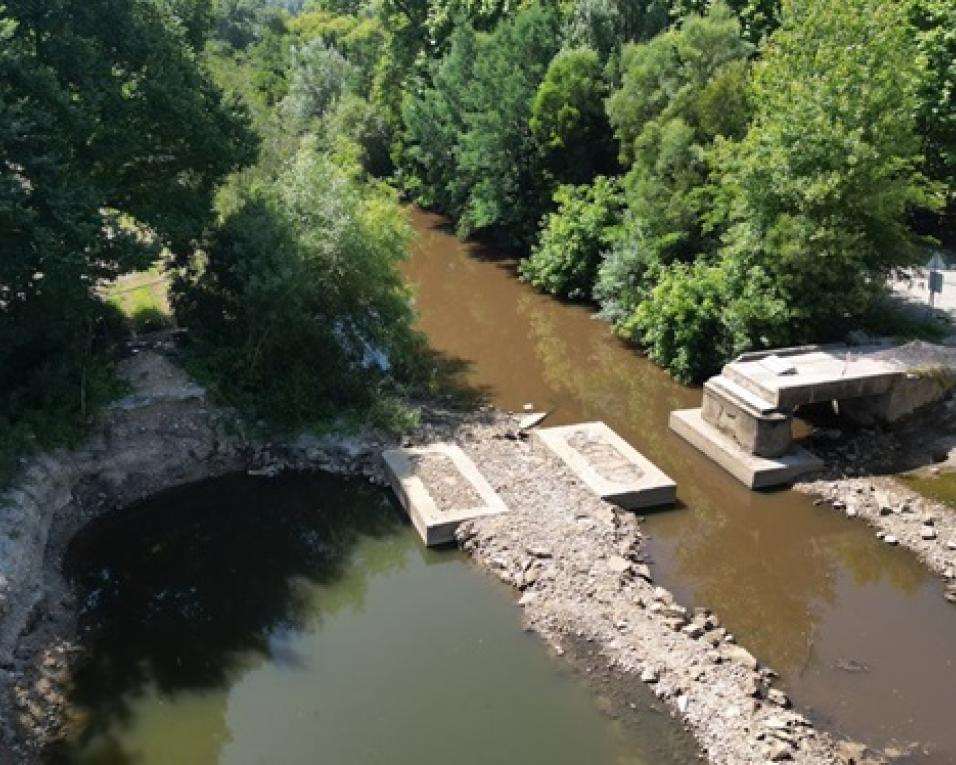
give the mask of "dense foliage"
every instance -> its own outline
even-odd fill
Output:
[[[177,268],[177,320],[193,330],[195,367],[231,401],[291,424],[325,418],[338,408],[364,410],[401,392],[414,345],[406,296],[396,272],[409,234],[392,185],[412,200],[450,215],[461,235],[496,236],[524,257],[522,277],[557,296],[594,301],[616,330],[683,379],[701,378],[742,348],[835,338],[873,313],[893,269],[926,259],[922,246],[956,242],[956,5],[946,0],[453,0],[8,0],[0,8],[0,375],[0,449],[18,449],[34,435],[46,443],[74,433],[112,387],[102,353],[113,325],[101,296],[104,283],[162,260]]]
[[[602,256],[615,242],[621,232],[620,227],[623,198],[617,181],[598,176],[592,184],[577,187],[568,185],[559,187],[553,199],[558,208],[546,217],[538,242],[533,249],[530,257],[521,264],[521,276],[538,288],[555,295],[572,299],[588,299],[595,281]]]
[[[408,341],[409,303],[395,266],[404,256],[409,235],[408,224],[392,193],[380,186],[360,185],[307,140],[274,181],[239,187],[224,206],[222,223],[213,234],[198,272],[186,276],[175,291],[179,319],[192,329],[196,369],[228,400],[246,410],[288,426],[323,423],[343,410],[374,409],[386,393],[393,357]]]
[[[213,86],[198,61],[208,19],[184,2],[42,2],[10,0],[0,10],[0,335],[0,449],[10,453],[27,447],[25,441],[35,436],[44,444],[68,438],[81,428],[98,399],[110,392],[109,374],[98,354],[110,325],[97,289],[104,281],[148,265],[162,246],[179,256],[189,252],[212,219],[212,196],[216,185],[227,173],[252,158],[255,146],[242,112]]]

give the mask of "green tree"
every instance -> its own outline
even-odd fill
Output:
[[[572,299],[590,299],[601,258],[619,235],[623,199],[617,180],[598,176],[591,185],[575,187],[566,185],[559,187],[554,196],[556,210],[545,217],[539,239],[530,257],[521,264],[521,277],[536,287],[552,294]]]
[[[405,255],[410,233],[407,220],[393,193],[380,186],[365,186],[307,141],[274,181],[243,185],[234,191],[222,225],[212,237],[204,261],[175,286],[176,313],[194,335],[192,358],[196,372],[230,402],[267,420],[289,426],[324,424],[341,414],[369,412],[393,391],[389,372],[411,345],[409,299],[396,265]]]
[[[281,118],[291,120],[294,124],[304,127],[311,121],[324,116],[340,97],[355,85],[356,71],[352,64],[335,48],[318,39],[313,39],[298,49],[293,49],[292,56],[289,90],[279,109]]]
[[[553,12],[535,4],[499,24],[491,33],[475,33],[467,23],[454,31],[447,54],[435,66],[431,86],[414,87],[402,106],[405,128],[400,159],[404,185],[420,203],[435,206],[454,217],[462,236],[482,229],[503,232],[520,244],[527,244],[553,190],[544,179],[540,150],[529,129],[533,102],[548,65],[559,46],[557,18]]]
[[[543,155],[544,171],[556,182],[570,184],[586,183],[599,174],[615,170],[615,149],[604,107],[607,89],[603,80],[602,69],[597,53],[587,48],[560,51],[552,60],[535,96],[529,124],[532,136],[538,144]]]
[[[942,216],[936,225],[936,234],[947,239],[949,244],[956,244],[956,4],[947,0],[909,0],[908,15],[918,48],[926,63],[926,72],[920,79],[917,129],[922,138],[925,158],[925,171],[928,177],[943,184],[948,191]]]
[[[755,44],[774,31],[779,24],[781,11],[781,0],[724,0],[739,18],[744,37]],[[674,19],[679,21],[692,14],[706,13],[713,4],[715,0],[670,0],[670,14]]]
[[[190,253],[212,217],[212,190],[226,174],[252,158],[256,147],[241,109],[225,101],[198,64],[199,28],[176,14],[179,4],[93,0],[84,3],[11,0],[0,12],[0,233],[5,248],[0,263],[0,428],[4,442],[32,430],[41,438],[67,435],[87,419],[104,378],[94,352],[106,310],[96,294],[99,283],[148,264],[163,245],[180,257]]]
[[[748,57],[754,49],[741,38],[739,23],[726,5],[717,3],[707,16],[690,15],[680,25],[643,44],[627,46],[623,52],[621,85],[607,102],[608,114],[620,142],[622,159],[629,167],[624,182],[627,204],[625,231],[602,264],[596,294],[604,314],[624,337],[640,341],[633,319],[634,310],[648,296],[663,267],[675,262],[690,262],[716,252],[720,243],[719,232],[712,224],[713,187],[709,157],[715,138],[744,135],[750,118]]]
[[[933,207],[939,201],[921,173],[920,141],[915,121],[922,70],[920,57],[907,27],[904,7],[888,0],[820,0],[812,5],[785,1],[781,28],[771,37],[763,59],[756,68],[754,94],[756,109],[755,123],[743,140],[726,144],[720,156],[724,187],[730,191],[730,225],[723,256],[740,261],[744,270],[759,269],[768,276],[773,293],[789,308],[777,327],[762,327],[759,334],[771,342],[814,340],[834,336],[868,310],[883,292],[886,277],[893,268],[914,262],[914,238],[908,226],[907,212],[918,206]],[[751,332],[749,341],[762,342],[757,332]]]
[[[471,87],[478,46],[477,35],[469,25],[462,25],[453,32],[448,52],[435,66],[430,87],[419,81],[405,94],[402,107],[403,141],[397,157],[403,186],[419,203],[427,207],[436,207],[458,218],[465,205],[467,189],[458,171],[459,144],[466,129],[466,116],[473,108]]]
[[[572,46],[588,47],[598,52],[602,62],[606,62],[627,42],[649,39],[665,29],[670,21],[669,7],[666,0],[575,0],[571,5],[565,26],[565,41]]]

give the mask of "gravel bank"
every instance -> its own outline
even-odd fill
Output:
[[[716,615],[702,609],[690,614],[665,590],[655,586],[645,563],[638,516],[605,504],[579,484],[560,460],[519,433],[512,418],[489,411],[464,414],[429,409],[422,429],[404,440],[404,446],[451,439],[467,451],[511,510],[462,527],[460,544],[478,565],[513,587],[526,624],[572,664],[595,669],[605,689],[614,687],[622,700],[639,684],[646,684],[692,732],[709,762],[739,765],[777,761],[804,763],[868,763],[861,746],[836,741],[789,707],[789,699],[773,685],[774,675],[727,634]],[[66,711],[64,691],[74,659],[75,603],[60,570],[64,553],[74,534],[89,521],[168,487],[241,469],[271,476],[287,469],[347,472],[383,483],[380,451],[391,444],[375,433],[349,439],[304,437],[271,443],[258,442],[237,430],[235,416],[210,404],[204,392],[163,355],[147,350],[125,362],[123,370],[134,391],[107,411],[103,422],[84,449],[40,457],[24,467],[22,480],[0,500],[0,762],[6,749],[18,764],[37,761],[45,744],[62,734]]]
[[[511,418],[491,416],[486,420],[432,427],[426,438],[452,437],[473,459],[511,511],[465,524],[459,531],[459,543],[478,565],[514,587],[527,626],[542,636],[558,655],[577,654],[582,643],[601,656],[621,690],[643,681],[694,734],[709,762],[740,765],[778,761],[805,763],[867,762],[862,746],[836,741],[789,707],[788,698],[772,685],[776,674],[764,667],[720,625],[719,615],[701,609],[689,614],[667,591],[653,584],[650,570],[643,560],[643,542],[637,515],[614,508],[588,492],[555,456],[517,431]]]
[[[825,460],[826,470],[814,480],[796,484],[796,490],[816,496],[818,502],[869,524],[885,543],[910,548],[943,582],[943,597],[956,604],[956,509],[918,493],[896,476],[900,474],[932,475],[956,471],[956,399],[950,398],[943,402],[932,405],[895,427],[824,433],[810,447]]]

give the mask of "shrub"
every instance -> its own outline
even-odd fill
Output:
[[[408,221],[392,193],[378,186],[359,186],[353,175],[314,152],[308,141],[275,181],[240,189],[210,243],[204,264],[173,286],[177,316],[194,334],[192,362],[197,374],[211,384],[226,400],[259,417],[286,426],[322,425],[340,415],[367,411],[393,387],[388,371],[410,344],[410,303],[395,264],[405,255],[409,232]]]
[[[552,294],[573,299],[587,299],[591,297],[602,255],[619,234],[621,209],[623,202],[618,180],[598,177],[591,186],[561,186],[553,197],[558,209],[545,218],[538,242],[529,258],[521,264],[521,277],[536,287]]]

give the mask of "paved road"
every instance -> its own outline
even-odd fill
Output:
[[[894,293],[908,304],[914,307],[925,306],[928,315],[929,308],[928,273],[926,269],[912,269],[909,280],[891,280],[891,287]],[[942,292],[935,295],[934,305],[937,310],[948,315],[956,323],[956,270],[942,271],[944,280]]]

